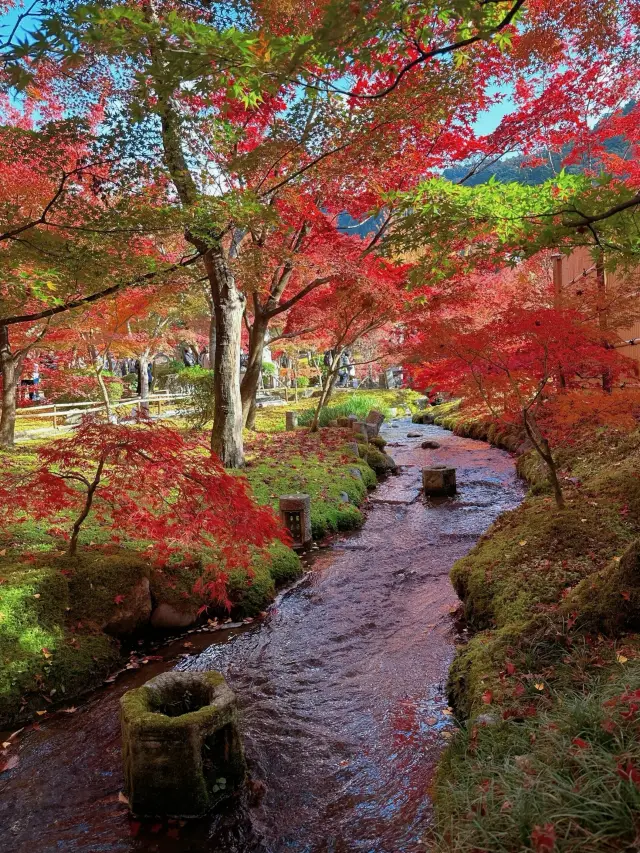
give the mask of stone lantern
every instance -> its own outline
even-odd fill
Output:
[[[312,540],[310,509],[310,498],[308,494],[300,493],[280,496],[279,503],[280,515],[284,525],[290,531],[294,548],[305,548]]]

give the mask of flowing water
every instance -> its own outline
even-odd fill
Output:
[[[403,419],[382,429],[401,472],[383,483],[372,496],[366,522],[361,531],[338,539],[331,548],[320,551],[308,579],[281,597],[265,621],[248,630],[228,632],[212,645],[209,635],[190,635],[203,649],[180,659],[178,668],[192,670],[221,669],[240,699],[246,748],[252,776],[251,795],[216,818],[183,825],[178,822],[143,824],[130,820],[118,796],[122,786],[117,702],[123,691],[168,667],[165,662],[156,662],[97,695],[72,715],[55,718],[24,738],[18,768],[0,776],[0,849],[13,853],[107,853],[193,853],[197,851],[251,853],[419,853],[431,818],[429,788],[435,764],[452,731],[444,687],[456,640],[453,617],[457,602],[447,574],[500,513],[519,504],[523,494],[510,456],[483,443],[458,437],[432,426],[416,426]],[[457,469],[459,494],[454,498],[425,503],[420,494],[420,469],[427,464],[446,462]],[[425,437],[441,442],[438,450],[420,449]]]

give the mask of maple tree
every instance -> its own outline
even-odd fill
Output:
[[[371,255],[362,260],[361,254],[355,252],[347,288],[344,281],[333,287],[317,292],[304,303],[292,309],[288,317],[284,332],[300,330],[300,340],[311,339],[319,347],[330,351],[331,355],[321,392],[310,429],[314,432],[318,430],[320,411],[327,403],[337,377],[342,354],[347,350],[351,350],[360,342],[383,328],[391,329],[401,316],[405,303],[406,265],[395,266]],[[388,335],[386,350],[391,352],[396,344],[392,335]]]
[[[611,383],[625,368],[627,362],[602,340],[603,331],[590,313],[571,306],[554,306],[553,284],[549,267],[543,258],[536,258],[514,270],[497,270],[470,277],[465,290],[460,282],[441,292],[434,288],[430,296],[431,308],[415,321],[414,333],[406,343],[412,360],[422,362],[413,379],[420,385],[448,391],[462,397],[468,412],[519,426],[546,466],[558,507],[565,505],[551,443],[552,439],[561,435],[565,441],[572,422],[577,426],[581,421],[569,395],[605,373]],[[607,400],[600,422],[607,421],[606,412],[611,412],[610,395],[589,395],[587,404],[592,406],[589,417],[592,427],[598,419],[599,400]],[[634,417],[629,407],[619,419]],[[484,296],[484,305],[478,301],[480,287]]]
[[[0,489],[0,512],[5,523],[18,521],[25,516],[50,525],[50,531],[67,541],[70,557],[77,553],[83,526],[88,519],[109,531],[111,544],[119,544],[123,538],[150,540],[157,565],[164,565],[175,555],[188,562],[203,562],[204,580],[200,588],[209,591],[212,598],[225,601],[226,573],[218,568],[248,567],[253,548],[285,536],[279,522],[269,508],[259,507],[249,495],[246,481],[226,473],[219,460],[195,438],[187,438],[178,430],[143,419],[133,425],[106,423],[87,416],[71,437],[49,443],[40,449],[40,464],[35,472],[18,471],[6,464]]]
[[[227,465],[242,465],[241,403],[246,416],[254,370],[249,372],[242,401],[237,378],[241,323],[246,300],[234,276],[232,263],[247,237],[272,220],[277,192],[348,155],[351,159],[342,172],[342,199],[355,192],[360,213],[380,203],[371,190],[376,182],[384,186],[391,175],[404,176],[437,147],[440,162],[445,155],[445,138],[455,139],[459,156],[471,134],[469,120],[482,104],[485,84],[504,45],[494,40],[511,22],[522,4],[451,4],[450,15],[431,3],[420,16],[420,35],[443,41],[443,49],[429,54],[415,46],[415,29],[409,40],[397,25],[397,10],[386,4],[359,17],[341,3],[310,8],[303,17],[281,7],[258,4],[246,17],[236,10],[231,18],[195,4],[176,17],[172,3],[119,4],[108,9],[90,4],[72,13],[64,8],[44,17],[32,38],[7,53],[13,72],[29,75],[25,57],[68,56],[65,83],[77,76],[83,50],[102,59],[104,73],[125,59],[128,72],[110,80],[112,109],[105,122],[127,160],[157,169],[159,164],[128,125],[122,134],[122,114],[156,138],[162,151],[163,181],[168,178],[177,197],[166,187],[165,198],[208,273],[216,325],[215,408],[212,443]],[[431,64],[428,76],[408,78],[405,71],[389,86],[391,60],[416,66],[430,58],[486,42],[490,63]],[[310,188],[309,197],[322,210],[340,183],[337,176],[333,184]],[[347,103],[335,90],[346,72],[355,81]],[[255,339],[259,339],[263,311],[257,310]],[[383,87],[385,98],[370,98],[371,89]],[[464,27],[471,29],[469,37],[457,39]],[[397,170],[400,149],[406,164]],[[351,46],[347,57],[340,44]],[[286,255],[279,262],[287,269]]]

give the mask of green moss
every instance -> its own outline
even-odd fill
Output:
[[[369,443],[378,449],[382,451],[387,444],[387,441],[381,436],[373,436],[369,439]]]
[[[256,616],[275,597],[275,584],[267,565],[262,562],[254,566],[252,576],[248,576],[246,572],[241,570],[234,570],[229,573],[228,594],[233,606],[232,612],[240,616]]]
[[[94,635],[79,628],[70,617],[69,580],[57,567],[4,561],[0,566],[0,576],[5,580],[0,587],[0,725],[12,724],[31,710],[44,710],[49,704],[44,697],[55,702],[73,696],[98,683],[118,659],[118,644],[103,634]]]
[[[377,476],[384,476],[395,469],[395,464],[389,456],[374,446],[369,444],[365,446],[364,455],[364,459],[369,467],[374,471]]]
[[[299,556],[292,550],[279,542],[276,542],[269,547],[265,556],[270,574],[276,588],[289,584],[302,574],[302,567]]]
[[[581,628],[591,631],[602,631],[611,635],[619,635],[628,630],[640,630],[640,539],[630,545],[622,555],[613,559],[602,571],[591,574],[580,582],[563,602],[562,611],[568,615],[574,613]]]
[[[471,624],[480,630],[457,654],[448,678],[450,699],[460,720],[468,720],[440,763],[435,788],[436,830],[431,847],[435,851],[510,853],[531,849],[534,826],[554,825],[557,853],[597,853],[630,849],[640,813],[638,786],[621,769],[640,761],[636,714],[628,708],[640,684],[640,578],[640,430],[628,437],[603,432],[581,445],[559,446],[556,450],[568,507],[560,512],[547,494],[546,472],[533,453],[522,455],[517,468],[532,482],[532,493],[521,507],[502,516],[472,550],[454,565],[451,576]],[[487,437],[498,445],[510,437],[492,426]]]
[[[128,592],[150,573],[150,565],[139,554],[122,549],[114,553],[106,553],[84,549],[80,551],[77,557],[72,560],[66,558],[56,561],[56,565],[68,572],[70,611],[70,618],[81,620],[98,628],[106,624],[114,614],[116,608],[114,597],[121,595],[126,598]]]
[[[279,495],[299,492],[309,494],[311,499],[311,525],[314,538],[321,538],[331,532],[351,529],[361,523],[362,517],[357,507],[364,500],[368,489],[376,484],[375,475],[366,463],[355,459],[345,462],[343,452],[322,452],[322,458],[310,454],[304,457],[293,455],[283,458],[262,459],[247,469],[246,474],[259,503],[271,505],[277,512]],[[360,472],[357,476],[355,470]]]

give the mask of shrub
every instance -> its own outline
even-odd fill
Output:
[[[333,420],[355,414],[359,419],[364,420],[371,409],[377,409],[382,410],[385,415],[389,415],[389,409],[385,406],[380,409],[380,400],[373,395],[363,394],[348,394],[345,399],[321,410],[319,422],[321,426],[326,426]],[[313,419],[314,409],[309,409],[300,413],[298,420],[300,426],[309,426]]]
[[[213,370],[206,370],[198,366],[183,368],[177,375],[177,385],[182,391],[191,394],[190,406],[182,412],[191,425],[200,428],[213,421],[214,413],[214,393]]]

